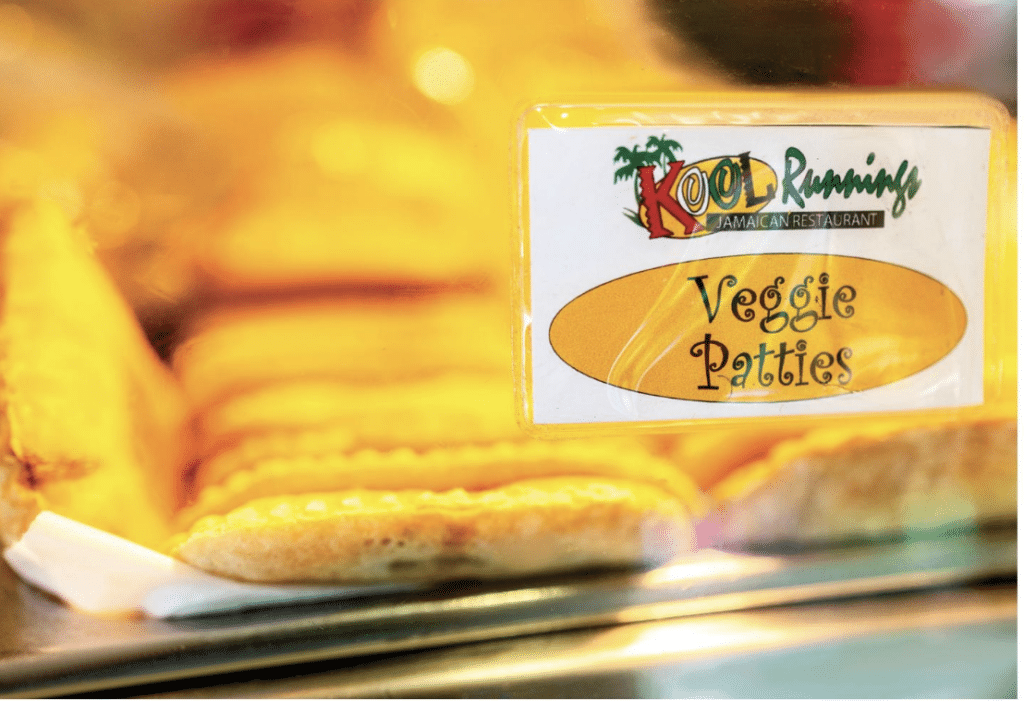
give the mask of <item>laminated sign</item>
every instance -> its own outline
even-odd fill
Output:
[[[1004,331],[988,316],[998,313],[998,260],[1005,250],[1001,203],[1005,196],[1004,140],[1005,112],[981,98],[936,95],[903,97],[895,108],[893,96],[747,97],[662,105],[539,106],[527,111],[520,124],[520,260],[517,340],[520,411],[527,426],[560,427],[630,422],[646,426],[734,418],[947,409],[982,405],[998,391]]]

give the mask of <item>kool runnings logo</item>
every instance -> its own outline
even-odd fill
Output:
[[[650,238],[693,238],[721,231],[882,228],[885,220],[885,210],[807,210],[807,202],[813,199],[848,198],[855,193],[866,193],[880,199],[891,195],[890,215],[899,218],[922,185],[917,168],[904,159],[893,173],[884,167],[875,167],[876,155],[873,151],[865,158],[866,173],[849,166],[846,170],[829,168],[824,174],[815,173],[803,151],[794,145],[785,149],[782,183],[772,166],[746,152],[703,159],[689,164],[681,157],[682,145],[664,135],[648,137],[644,148],[620,146],[616,149],[613,162],[623,164],[614,172],[614,182],[631,181],[637,208],[624,210],[631,221],[647,230]],[[774,200],[787,209],[780,211],[762,211]]]

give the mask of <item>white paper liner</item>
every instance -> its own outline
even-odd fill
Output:
[[[37,516],[21,539],[3,552],[5,560],[23,579],[61,599],[71,607],[91,614],[118,615],[141,613],[156,618],[195,616],[269,605],[277,605],[303,601],[345,598],[416,589],[414,585],[335,586],[295,585],[291,586],[248,584],[211,575],[172,558],[132,542],[45,510]]]

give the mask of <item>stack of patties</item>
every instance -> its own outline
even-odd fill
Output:
[[[552,443],[527,440],[514,421],[507,287],[510,249],[506,149],[474,142],[447,107],[414,87],[410,73],[389,71],[324,43],[282,45],[195,62],[167,75],[167,91],[182,113],[219,148],[238,182],[228,205],[197,227],[190,244],[206,276],[208,302],[175,352],[174,367],[193,409],[199,456],[187,474],[174,555],[210,572],[253,581],[378,581],[496,577],[547,571],[661,562],[694,546],[692,523],[702,503],[689,479],[633,442]],[[493,113],[504,124],[513,115]]]
[[[659,563],[694,546],[693,520],[701,515],[701,500],[690,479],[630,441],[549,442],[528,440],[514,423],[506,311],[488,297],[439,294],[379,299],[367,295],[224,310],[206,317],[176,353],[175,366],[196,409],[201,458],[189,477],[190,502],[179,513],[179,525],[186,529],[172,552],[186,562],[221,575],[255,581],[330,581],[353,582],[486,578],[594,567]]]
[[[693,484],[671,466],[629,443],[537,443],[522,438],[512,418],[504,314],[487,298],[443,294],[382,299],[358,295],[223,309],[204,316],[175,358],[186,393],[156,357],[128,308],[96,260],[85,232],[72,227],[53,202],[13,203],[3,217],[3,276],[0,372],[4,385],[0,471],[0,535],[5,546],[17,541],[40,511],[48,510],[156,549],[166,549],[202,569],[230,577],[260,581],[389,582],[399,580],[433,581],[660,562],[692,547],[700,501]],[[194,431],[198,432],[197,460],[190,460]],[[191,404],[194,426],[187,424],[186,404]]]

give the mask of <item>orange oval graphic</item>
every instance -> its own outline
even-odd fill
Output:
[[[777,175],[767,163],[745,155],[717,157],[685,165],[677,171],[670,186],[664,183],[664,178],[655,184],[656,189],[667,187],[671,197],[681,204],[703,228],[686,233],[686,225],[661,206],[661,225],[670,232],[666,238],[695,238],[715,233],[715,229],[708,227],[709,218],[723,213],[746,214],[757,212],[773,199],[778,187]],[[637,210],[643,227],[650,228],[649,208],[642,202]]]
[[[958,344],[966,329],[966,309],[951,289],[927,275],[893,264],[860,258],[811,254],[761,254],[699,260],[650,269],[608,282],[577,297],[559,311],[549,329],[550,344],[563,361],[586,376],[622,388],[661,397],[714,402],[773,402],[815,399],[876,388],[909,377],[942,359]]]

